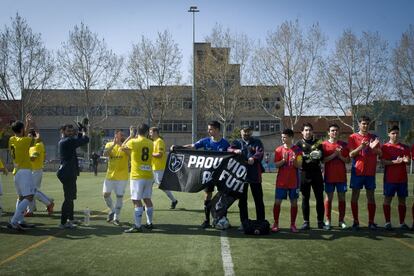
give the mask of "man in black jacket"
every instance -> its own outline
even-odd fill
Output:
[[[79,174],[79,167],[76,152],[77,148],[88,143],[90,139],[86,135],[86,129],[83,127],[79,129],[79,133],[77,135],[73,125],[68,124],[63,126],[61,130],[62,134],[62,137],[58,144],[61,162],[57,175],[58,178],[63,185],[64,195],[64,201],[62,205],[60,228],[74,228],[77,226],[73,224],[74,216],[74,201],[76,198],[77,189],[76,184],[77,177]]]
[[[252,129],[248,124],[241,127],[241,139],[233,141],[228,151],[243,156],[248,163],[247,178],[249,182],[244,188],[242,197],[239,200],[240,219],[242,224],[241,228],[243,227],[243,223],[248,220],[248,207],[247,203],[248,195],[248,187],[250,186],[256,209],[256,219],[259,221],[265,221],[265,211],[263,199],[262,180],[261,176],[264,169],[261,163],[264,154],[263,145],[260,139],[252,137]]]
[[[310,209],[309,204],[311,187],[312,187],[316,201],[317,221],[318,229],[323,229],[324,223],[323,224],[324,210],[323,193],[324,189],[321,168],[321,160],[323,160],[322,149],[322,141],[313,137],[313,126],[309,122],[302,125],[302,132],[303,138],[295,144],[302,149],[303,153],[302,174],[301,185],[300,189],[302,194],[302,210],[304,222],[300,230],[306,230],[310,229],[310,221],[309,223]]]

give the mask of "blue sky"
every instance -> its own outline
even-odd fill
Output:
[[[127,55],[131,48],[131,44],[137,41],[141,34],[153,39],[157,31],[169,30],[183,52],[183,74],[186,81],[191,52],[192,34],[192,16],[187,11],[190,6],[195,5],[201,10],[196,15],[196,41],[202,41],[205,36],[209,34],[213,26],[218,23],[237,32],[244,32],[251,38],[257,40],[264,40],[268,31],[273,30],[284,21],[298,19],[301,25],[305,27],[318,21],[322,30],[330,40],[328,46],[332,48],[335,41],[345,29],[349,28],[359,34],[363,31],[378,31],[393,47],[409,24],[414,24],[414,1],[404,0],[385,1],[377,0],[344,0],[340,1],[332,0],[276,0],[272,1],[222,0],[201,0],[197,1],[163,0],[144,1],[138,0],[72,0],[68,1],[50,0],[2,0],[0,11],[0,27],[10,24],[10,20],[17,12],[26,19],[34,31],[42,34],[43,39],[47,47],[52,50],[57,50],[63,41],[67,39],[69,31],[77,24],[83,22],[107,41],[109,47],[119,54]]]

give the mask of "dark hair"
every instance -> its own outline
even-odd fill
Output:
[[[308,123],[304,123],[302,126],[302,127],[301,131],[303,131],[305,127],[309,127],[312,131],[313,129],[313,127],[311,123],[307,122]]]
[[[336,127],[334,128],[340,129],[339,125],[335,123],[331,123],[330,125],[329,123],[328,130],[329,131],[331,127]]]
[[[398,126],[396,125],[394,125],[388,129],[388,133],[389,133],[393,131],[399,131],[400,130]]]
[[[147,134],[149,130],[149,126],[147,124],[143,123],[139,125],[137,130],[138,134],[139,135],[143,136]]]
[[[358,118],[358,122],[361,123],[363,121],[365,121],[369,123],[371,121],[369,117],[365,115],[363,115]]]
[[[159,133],[159,128],[157,127],[151,127],[150,130],[157,133],[158,135]]]
[[[288,137],[293,137],[294,135],[294,133],[292,129],[287,128],[283,130],[282,133],[283,134],[288,135]]]
[[[74,129],[74,128],[73,124],[66,124],[62,126],[61,129],[63,131],[67,130],[68,129]]]
[[[24,126],[23,122],[19,121],[16,121],[12,123],[11,127],[14,133],[16,133],[16,134],[21,132],[22,130],[23,128],[24,130]]]
[[[221,124],[217,121],[210,121],[208,124],[208,126],[210,126],[216,129],[220,130],[221,126]]]
[[[115,129],[114,133],[115,131],[115,135],[116,134],[120,132],[124,132],[123,131],[122,129]]]

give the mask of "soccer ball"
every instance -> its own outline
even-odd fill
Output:
[[[216,229],[220,230],[224,230],[229,228],[230,226],[230,224],[228,220],[224,215],[222,218],[218,220],[215,226]]]

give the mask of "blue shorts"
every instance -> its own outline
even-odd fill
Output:
[[[364,186],[366,190],[375,190],[376,186],[376,180],[375,176],[357,176],[355,172],[355,168],[353,168],[352,167],[351,172],[350,189],[362,189]]]
[[[383,192],[384,196],[391,197],[393,197],[397,192],[397,196],[400,197],[408,197],[408,187],[407,183],[384,183],[384,188]]]
[[[299,197],[299,188],[291,188],[293,189],[285,188],[276,188],[275,191],[275,199],[284,200],[282,199],[287,199],[287,195],[289,194],[289,199],[291,200],[300,198]]]
[[[325,182],[325,192],[328,193],[333,193],[335,190],[336,189],[337,191],[342,193],[347,191],[347,184],[346,182],[342,183],[331,183]]]

